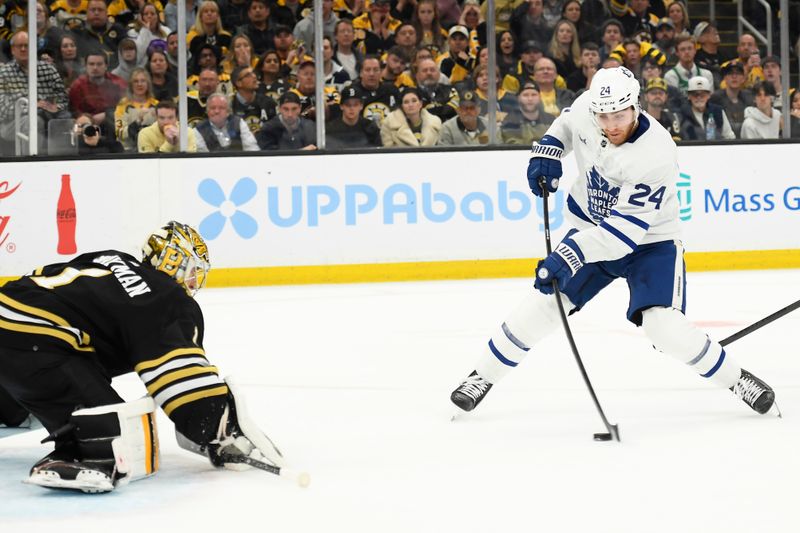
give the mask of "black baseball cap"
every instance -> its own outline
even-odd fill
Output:
[[[294,92],[290,90],[283,93],[280,97],[279,101],[279,105],[283,105],[285,103],[295,103],[299,105],[301,104],[301,100],[299,96]]]
[[[340,96],[340,102],[343,103],[351,99],[356,99],[363,100],[363,94],[361,90],[354,86],[351,85],[344,88],[343,89]]]
[[[533,52],[544,52],[544,49],[540,43],[534,40],[528,40],[523,43],[520,47],[520,53]]]

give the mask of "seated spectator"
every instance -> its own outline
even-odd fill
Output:
[[[761,63],[761,59],[760,54],[755,37],[750,32],[743,32],[739,38],[737,46],[737,57],[721,64],[721,69],[731,63],[739,63],[744,67],[745,73],[745,88],[751,88],[759,81],[763,81],[765,78]]]
[[[403,50],[405,54],[405,56],[411,60],[415,57],[417,49],[417,32],[415,26],[410,23],[404,23],[396,29],[395,38],[395,45]]]
[[[615,19],[609,19],[604,22],[601,28],[601,37],[600,54],[603,61],[610,56],[611,52],[617,48],[622,43],[624,34],[623,28],[621,22]]]
[[[347,87],[355,87],[362,96],[364,108],[362,112],[363,117],[376,123],[379,128],[386,116],[399,105],[399,94],[397,89],[392,83],[381,82],[381,71],[380,60],[375,56],[366,56],[361,64],[360,76]]]
[[[448,47],[448,51],[440,54],[436,61],[439,69],[441,73],[448,77],[450,84],[454,84],[467,78],[475,67],[477,61],[475,56],[470,55],[468,50],[469,46],[469,31],[466,27],[459,25],[455,25],[449,30]]]
[[[187,80],[187,90],[197,90],[196,86],[200,71],[208,69],[213,69],[217,74],[219,83],[218,92],[228,95],[232,94],[233,90],[229,75],[223,72],[220,64],[221,58],[218,47],[208,44],[201,44],[193,58],[193,63],[190,71],[191,73]]]
[[[497,35],[497,64],[500,69],[502,77],[509,75],[513,76],[516,71],[518,65],[519,59],[516,48],[516,39],[511,31],[505,31]]]
[[[488,144],[488,125],[487,120],[479,115],[480,109],[477,95],[472,91],[466,90],[459,95],[458,115],[448,120],[443,123],[437,144],[443,146],[479,145]]]
[[[678,88],[685,97],[688,92],[688,83],[691,78],[697,76],[703,76],[708,82],[712,89],[714,86],[714,80],[713,75],[710,71],[697,66],[694,61],[696,53],[696,49],[695,42],[693,37],[680,37],[676,39],[676,48],[678,59],[678,64],[674,67],[665,73],[664,78],[668,85]]]
[[[515,70],[504,77],[502,84],[504,89],[511,93],[516,94],[523,82],[530,80],[532,81],[536,62],[544,56],[542,47],[536,41],[527,41],[522,44],[520,51],[520,60]]]
[[[85,22],[86,18],[88,3],[83,0],[56,0],[50,4],[49,9],[57,27],[62,28],[67,31],[73,31],[80,28]]]
[[[643,94],[649,81],[656,78],[663,78],[663,73],[662,66],[652,59],[645,61],[642,67],[641,83]],[[687,98],[683,95],[677,87],[667,85],[667,102],[666,107],[674,112],[680,110],[683,105],[688,102]]]
[[[155,98],[160,101],[171,99],[175,100],[178,96],[178,81],[170,66],[167,55],[163,52],[159,50],[152,50],[148,57],[147,65],[146,67],[151,78]]]
[[[37,52],[51,58],[55,57],[56,50],[59,44],[62,35],[64,34],[63,30],[51,23],[50,11],[44,0],[37,0],[36,5],[37,48]]]
[[[556,88],[555,84],[557,73],[555,63],[547,57],[543,57],[536,62],[533,79],[539,88],[540,96],[542,100],[544,110],[551,115],[558,116],[565,107],[569,107],[575,99],[574,93],[567,89],[560,89]]]
[[[363,1],[356,0],[337,0],[333,8],[338,17],[343,20],[352,20],[362,14],[365,6]]]
[[[220,49],[221,53],[225,54],[230,46],[231,42],[231,34],[223,29],[218,4],[212,0],[205,0],[200,4],[194,24],[191,30],[187,35],[187,46],[193,57],[198,53],[203,45],[211,45]]]
[[[481,117],[487,115],[489,107],[488,97],[489,81],[489,71],[487,66],[480,66],[473,72],[474,80],[474,91],[480,110]],[[498,74],[496,78],[498,83],[496,98],[497,103],[496,114],[496,118],[498,122],[502,121],[506,114],[516,109],[517,105],[517,101],[516,96],[504,90],[500,84],[499,69],[496,70]]]
[[[127,82],[129,81],[131,73],[134,69],[139,67],[141,62],[137,56],[138,53],[135,41],[129,37],[125,37],[120,42],[117,54],[117,66],[112,70],[112,74],[118,76]]]
[[[725,88],[718,90],[711,95],[710,103],[720,106],[724,109],[733,130],[737,138],[741,138],[741,130],[744,119],[745,108],[753,105],[754,101],[752,91],[744,88],[745,79],[744,68],[741,63],[728,63],[722,71]]]
[[[581,50],[577,35],[577,31],[572,23],[567,20],[561,20],[555,24],[553,35],[548,46],[548,56],[555,62],[558,74],[564,78],[568,77],[574,72],[580,68],[581,54]]]
[[[417,88],[406,88],[401,95],[401,101],[400,108],[390,113],[383,122],[381,129],[381,136],[384,147],[403,146],[413,147],[426,146],[434,146],[438,141],[442,123],[440,118],[423,109],[423,94]]]
[[[765,83],[771,85],[774,91],[773,103],[772,107],[780,111],[782,108],[782,101],[783,93],[781,69],[780,59],[776,56],[772,55],[765,58],[762,62],[762,68],[765,78]]]
[[[207,110],[208,118],[194,127],[197,146],[197,152],[257,151],[259,147],[255,138],[246,123],[241,117],[231,114],[229,101],[227,96],[220,93],[210,95],[207,101]]]
[[[675,28],[675,37],[684,36],[689,36],[690,21],[686,4],[681,0],[675,0],[668,6],[667,13],[667,17],[671,19]]]
[[[265,123],[277,114],[277,105],[273,99],[258,93],[258,80],[252,68],[241,68],[234,71],[232,76],[236,89],[232,104],[232,112],[243,119],[253,134],[257,133]]]
[[[513,112],[508,114],[502,122],[500,128],[500,137],[503,143],[528,146],[542,138],[555,119],[553,115],[546,113],[543,108],[541,101],[539,89],[536,83],[532,81],[526,81],[517,96],[518,108]]]
[[[27,108],[21,119],[21,124],[15,125],[15,106],[17,99],[28,97],[28,71],[29,67],[28,54],[28,34],[21,30],[11,37],[10,45],[12,58],[10,62],[0,65],[0,137],[7,141],[14,141],[18,125],[20,132],[28,132],[29,124]],[[53,119],[70,118],[67,108],[67,96],[59,74],[52,64],[41,61],[36,64],[37,84],[37,103],[35,107],[37,115],[39,150],[44,153],[48,122]]]
[[[276,25],[273,36],[273,48],[278,54],[281,61],[281,67],[286,68],[287,72],[297,66],[297,48],[304,47],[304,43],[299,43],[295,44],[294,36],[290,27],[283,25]],[[304,56],[304,53],[299,56]]]
[[[305,117],[312,120],[316,120],[317,116],[315,73],[316,68],[314,62],[310,60],[306,60],[301,63],[298,70],[296,87],[289,90],[299,96],[301,104],[301,116]],[[339,105],[339,94],[334,87],[325,85],[324,90],[325,100],[323,108],[325,120],[336,118],[340,114]]]
[[[248,36],[243,34],[238,34],[231,39],[231,47],[220,65],[223,73],[230,75],[236,68],[255,67],[258,61],[258,57],[254,54],[253,46]]]
[[[681,119],[668,108],[668,86],[663,78],[657,77],[649,80],[645,87],[643,109],[654,118],[669,132],[673,139],[677,141],[681,140],[680,134],[681,126]]]
[[[456,23],[465,27],[469,32],[469,54],[476,57],[481,47],[481,40],[485,41],[486,28],[486,24],[480,12],[480,4],[478,0],[464,0],[461,12]]]
[[[706,140],[735,139],[735,135],[723,108],[714,104],[708,104],[712,88],[711,82],[705,76],[695,76],[690,79],[687,86],[689,103],[682,109],[681,136],[682,140]]]
[[[238,28],[238,33],[246,35],[251,40],[254,56],[261,56],[268,50],[274,48],[274,29],[277,24],[270,19],[270,8],[268,0],[248,0],[247,5],[246,24]]]
[[[141,7],[138,24],[138,32],[136,36],[136,40],[137,54],[139,58],[145,58],[150,45],[153,41],[162,41],[166,42],[171,32],[170,28],[162,24],[160,19],[159,11],[154,3],[145,3]]]
[[[613,50],[608,57],[619,59],[622,65],[632,71],[637,78],[640,76],[641,65],[646,61],[656,62],[657,64],[662,65],[666,63],[666,57],[660,49],[648,41],[644,40],[644,36],[633,39],[625,39],[622,44]]]
[[[128,34],[124,27],[111,21],[108,15],[108,10],[105,0],[88,0],[86,23],[85,28],[74,31],[79,41],[80,56],[86,57],[90,51],[102,51],[106,57],[106,63],[112,68],[116,67],[117,53],[120,41]]]
[[[189,127],[194,127],[207,118],[207,99],[211,94],[218,93],[219,83],[218,75],[215,70],[209,68],[202,71],[199,76],[196,90],[187,91],[187,118]]]
[[[516,3],[509,20],[510,26],[504,29],[498,26],[498,33],[504,31],[510,30],[519,41],[524,42],[532,41],[539,43],[546,43],[550,41],[553,33],[552,28],[548,23],[544,16],[544,4],[543,0],[530,0],[527,2],[522,2]],[[485,5],[481,11],[486,12]],[[504,17],[509,17],[506,13]]]
[[[314,122],[300,116],[301,106],[300,97],[292,91],[287,91],[280,98],[278,115],[267,122],[256,137],[260,148],[264,150],[316,150],[316,131]]]
[[[455,116],[458,105],[458,95],[456,90],[452,85],[440,83],[440,73],[434,59],[424,59],[419,61],[417,66],[416,83],[420,99],[424,99],[427,103],[426,108],[427,111],[442,120],[446,120]]]
[[[408,66],[408,60],[402,48],[394,45],[386,54],[385,65],[381,73],[381,81],[384,83],[390,83],[396,86],[396,83]]]
[[[178,31],[178,6],[176,0],[170,0],[165,4],[164,11],[164,17],[166,25],[174,31]],[[185,30],[187,34],[190,32],[196,20],[196,15],[198,6],[196,0],[185,0]]]
[[[115,108],[127,90],[127,83],[121,78],[108,72],[108,67],[105,54],[101,51],[92,51],[86,58],[86,73],[78,78],[70,87],[69,94],[70,110],[74,113],[87,113],[92,115],[94,124],[100,127],[104,135],[113,135],[114,127],[113,119]]]
[[[314,22],[314,13],[312,8],[298,21],[293,30],[294,39],[307,43],[309,52],[313,52],[315,39]],[[339,20],[338,16],[333,11],[333,0],[322,0],[322,15],[323,35],[330,36],[334,34],[336,25]]]
[[[178,115],[177,105],[171,100],[159,101],[156,107],[156,122],[142,129],[139,134],[138,141],[138,153],[177,153],[180,149]],[[192,153],[197,151],[195,132],[191,127],[187,129],[187,152]]]
[[[620,21],[624,30],[624,35],[632,36],[642,30],[648,31],[658,23],[659,17],[658,10],[652,9],[650,0],[632,0],[627,3],[613,0],[609,4],[611,13]],[[663,2],[659,13],[663,13]]]
[[[437,9],[439,12],[441,24],[445,28],[450,27],[457,24],[461,16],[461,11],[460,2],[457,0],[437,0]],[[476,1],[474,6],[478,7],[478,3]],[[479,16],[479,7],[476,11]],[[401,19],[404,17],[396,17]]]
[[[725,59],[719,51],[719,47],[721,40],[719,32],[714,24],[704,21],[700,21],[694,29],[693,35],[699,47],[694,60],[699,67],[711,71],[714,77],[715,85],[718,87],[722,80],[721,65]]]
[[[64,87],[68,88],[80,75],[84,73],[84,66],[83,61],[79,58],[77,46],[74,36],[67,34],[62,35],[55,53],[55,57],[54,65],[62,79]]]
[[[755,106],[747,107],[744,112],[744,121],[742,125],[741,136],[742,139],[779,139],[782,120],[780,112],[773,108],[773,100],[775,93],[773,86],[765,82],[758,82],[753,89]]]
[[[341,116],[326,124],[326,147],[332,149],[380,147],[382,145],[379,126],[374,121],[366,119],[362,115],[364,107],[363,100],[364,96],[359,89],[354,86],[350,86],[343,89],[341,96]]]
[[[348,74],[351,79],[355,79],[358,75],[363,57],[361,53],[353,47],[355,36],[352,20],[344,19],[338,21],[335,27],[334,34],[334,41],[335,39],[333,60],[340,65]]]
[[[600,61],[599,46],[592,42],[586,42],[581,47],[581,67],[573,72],[566,80],[567,88],[577,94],[581,93],[589,88],[592,79],[599,67]]]
[[[595,28],[590,19],[585,18],[582,13],[582,4],[581,0],[568,0],[563,3],[561,18],[569,21],[576,27],[578,42],[581,44],[588,42],[598,42],[599,36]]]
[[[221,5],[221,12],[223,28],[227,29],[233,34],[243,33],[241,26],[247,24],[248,0],[229,0]]]
[[[496,0],[494,6],[496,25],[496,32],[506,31],[510,30],[515,31],[510,26],[509,13],[513,13],[515,9],[524,4],[524,0]],[[487,14],[489,6],[487,2],[482,2],[480,9],[482,15],[485,20],[488,20]]]
[[[142,128],[151,125],[156,119],[155,107],[159,101],[153,96],[151,82],[146,70],[137,67],[131,74],[126,96],[119,102],[114,113],[116,137],[122,144],[126,151],[135,151],[137,147],[137,141],[139,132]]]
[[[346,83],[350,81],[350,77],[343,67],[333,60],[333,55],[334,51],[330,37],[324,35],[323,40],[323,63],[324,83],[326,87],[331,87],[337,92],[341,90]]]
[[[314,6],[312,0],[283,0],[272,4],[272,12],[270,18],[274,20],[277,25],[284,25],[293,28],[297,23],[303,17],[303,13],[309,10]]]
[[[118,153],[125,151],[123,145],[112,136],[104,135],[99,127],[95,126],[92,122],[92,116],[87,113],[83,113],[75,119],[75,136],[77,139],[78,155],[91,155]]]
[[[447,41],[448,35],[446,30],[442,26],[437,4],[437,0],[419,0],[414,11],[411,21],[415,28],[418,37],[417,46],[423,46],[427,48],[432,52],[434,59],[437,59],[439,55],[447,51]],[[357,20],[355,25],[358,30]]]
[[[166,57],[168,61],[168,66],[171,72],[178,72],[178,37],[177,32],[173,31],[168,36],[166,40]],[[191,58],[187,50],[187,62],[191,60]]]
[[[655,30],[655,39],[653,44],[664,54],[666,58],[665,64],[669,69],[677,63],[676,48],[675,49],[676,39],[676,32],[674,23],[668,16],[660,19]]]
[[[800,138],[800,90],[794,89],[791,95],[790,104],[790,130],[791,138]]]
[[[266,96],[277,102],[284,92],[288,91],[291,87],[286,78],[286,74],[281,65],[281,60],[277,51],[273,50],[269,50],[261,56],[255,68],[255,72],[259,79],[259,84],[258,93]]]
[[[402,22],[390,15],[391,0],[374,0],[368,4],[368,12],[364,13],[353,20],[355,34],[354,47],[364,55],[373,54],[380,55],[391,47],[393,43],[394,32],[401,26]],[[430,0],[421,0],[417,5],[419,10],[419,4],[427,1],[427,5],[431,5]]]

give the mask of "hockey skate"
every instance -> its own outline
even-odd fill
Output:
[[[473,410],[483,399],[492,387],[492,384],[487,381],[474,370],[451,394],[451,401],[462,410],[468,412]]]
[[[761,380],[742,368],[741,374],[736,384],[730,389],[736,396],[740,398],[755,411],[760,414],[765,414],[773,410],[778,417],[782,416],[775,403],[775,394],[771,387]]]
[[[114,459],[99,461],[82,461],[77,458],[77,451],[72,445],[66,445],[58,448],[37,462],[31,469],[29,477],[24,481],[27,483],[53,489],[76,489],[86,493],[99,493],[112,491],[122,476],[117,473]]]

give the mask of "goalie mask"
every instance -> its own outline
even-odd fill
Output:
[[[204,240],[196,230],[189,226],[172,220],[166,225],[150,235],[142,249],[144,262],[148,263],[158,270],[168,275],[185,288],[190,296],[194,296],[205,284],[207,274],[210,269],[208,250]]]

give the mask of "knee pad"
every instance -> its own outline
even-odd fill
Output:
[[[707,335],[690,323],[683,313],[673,308],[659,307],[652,307],[642,312],[642,327],[655,348],[660,351],[676,357],[687,363],[701,352],[708,341]]]
[[[558,306],[554,295],[545,295],[537,291],[531,291],[505,321],[509,332],[525,346],[531,347],[557,327],[560,321]],[[570,312],[575,306],[562,294],[562,302],[566,313]]]

